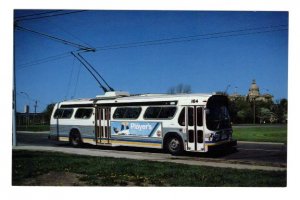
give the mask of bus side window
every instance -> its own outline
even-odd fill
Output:
[[[133,119],[137,119],[139,116],[141,112],[141,108],[139,107],[134,107],[132,108],[128,108],[125,115],[124,114],[124,118]]]
[[[177,108],[173,106],[171,107],[167,106],[169,107],[148,107],[145,112],[144,117],[146,119],[169,119],[173,118],[177,109]]]
[[[53,118],[58,119],[56,118],[61,118],[63,111],[62,109],[57,109],[54,114]]]
[[[162,107],[160,112],[157,118],[165,119],[169,119],[173,118],[174,115],[177,109],[176,107]]]
[[[63,109],[63,113],[61,117],[62,118],[66,119],[71,118],[73,113],[73,109]]]
[[[144,117],[144,118],[148,119],[152,119],[157,118],[157,117],[159,114],[161,110],[161,107],[148,107],[145,112]]]
[[[75,118],[85,119],[89,119],[91,117],[93,109],[92,111],[92,109],[80,108],[76,111],[75,116]]]
[[[188,126],[193,126],[194,124],[193,108],[191,107],[189,107],[188,110]],[[179,116],[178,121],[179,125],[184,126],[185,126],[185,108],[183,108]]]
[[[179,118],[178,116],[178,121],[179,125],[184,126],[185,126],[185,108],[183,108],[180,113]]]
[[[118,107],[120,108],[116,108],[115,113],[114,111],[113,118],[116,119],[123,118],[123,116],[124,116],[126,112],[126,108],[124,107]]]
[[[194,114],[193,111],[194,113],[194,108],[190,107],[188,109],[188,125],[190,126],[194,126]]]
[[[202,111],[202,107],[198,107],[197,110],[197,126],[203,126],[203,118]]]
[[[71,118],[73,111],[73,109],[57,109],[55,112],[53,117],[56,119],[59,118],[65,118],[63,119]]]
[[[116,108],[115,113],[114,111],[113,118],[116,119],[136,119],[138,118],[140,114],[142,109],[139,107],[118,107],[120,108]]]

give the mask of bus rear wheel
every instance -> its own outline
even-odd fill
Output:
[[[75,130],[76,131],[71,131],[69,139],[69,143],[74,147],[79,147],[83,144],[82,143],[81,137],[79,131]]]
[[[169,153],[173,155],[180,155],[183,151],[183,145],[181,139],[178,137],[173,136],[173,137],[168,138],[167,142],[166,147]]]

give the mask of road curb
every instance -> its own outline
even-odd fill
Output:
[[[227,168],[242,169],[253,170],[276,171],[286,171],[285,167],[266,166],[258,165],[248,164],[215,162],[211,161],[195,160],[186,160],[182,158],[173,156],[167,154],[160,157],[156,157],[152,155],[147,155],[140,153],[129,154],[125,152],[116,152],[109,150],[86,149],[82,148],[77,148],[55,147],[33,146],[17,146],[12,148],[15,150],[20,150],[39,151],[58,152],[70,154],[81,155],[92,156],[107,157],[120,158],[140,160],[163,162],[176,163],[181,164],[201,166],[216,167]]]
[[[263,144],[278,145],[287,145],[285,143],[273,142],[263,142],[249,141],[237,141],[237,143],[252,144]]]

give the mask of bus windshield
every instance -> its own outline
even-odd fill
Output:
[[[208,129],[211,130],[218,130],[231,128],[230,117],[229,112],[227,106],[228,99],[224,96],[212,96],[209,100],[207,105],[206,112],[206,124]]]

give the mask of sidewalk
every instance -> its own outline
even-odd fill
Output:
[[[106,150],[78,148],[58,147],[33,146],[32,146],[17,146],[12,148],[15,150],[23,150],[38,151],[59,152],[63,153],[80,155],[95,156],[105,157],[122,158],[129,159],[142,160],[162,162],[166,162],[183,164],[192,165],[203,166],[216,167],[227,168],[242,169],[255,170],[276,171],[285,171],[286,169],[285,167],[263,166],[259,165],[245,164],[235,163],[219,162],[192,159],[182,156],[173,156],[169,154],[150,153],[140,152],[126,152],[111,150]]]
[[[237,141],[238,143],[251,144],[263,144],[278,145],[286,145],[288,144],[277,142],[263,142],[249,141]]]

